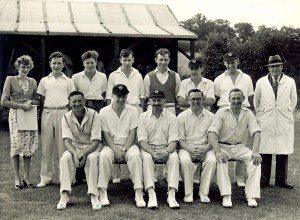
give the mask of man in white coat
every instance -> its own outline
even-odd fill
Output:
[[[263,77],[257,81],[254,99],[254,106],[257,113],[256,117],[260,127],[261,127],[261,140],[259,152],[262,156],[262,166],[261,187],[265,187],[269,186],[272,161],[272,155],[276,154],[276,166],[275,185],[282,188],[293,189],[292,185],[287,184],[288,159],[288,155],[293,153],[294,147],[294,125],[293,112],[297,103],[297,92],[294,79],[282,73],[283,63],[279,55],[270,56],[268,66],[269,74]]]

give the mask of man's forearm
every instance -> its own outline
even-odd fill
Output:
[[[130,131],[128,136],[125,142],[124,147],[127,151],[133,144],[135,140],[136,134],[136,129],[137,128],[133,129]]]
[[[139,144],[142,149],[143,150],[148,153],[152,155],[153,156],[155,154],[153,150],[152,150],[150,146],[146,141],[143,140],[139,142]]]
[[[95,151],[98,147],[100,141],[98,140],[93,140],[91,144],[83,151],[83,154],[87,155],[86,156]]]
[[[178,144],[181,149],[185,150],[191,154],[195,153],[194,152],[192,148],[184,141],[183,140],[179,140]]]
[[[177,145],[177,141],[173,141],[169,143],[167,147],[167,151],[170,153],[173,153],[176,149]]]
[[[208,137],[210,141],[210,143],[215,152],[220,152],[220,149],[217,138],[217,134],[213,132],[208,132]]]
[[[69,151],[73,156],[76,152],[76,149],[75,148],[72,144],[70,139],[64,139],[64,143],[67,151]]]
[[[259,153],[259,149],[261,137],[260,136],[260,132],[256,132],[254,135],[253,146],[252,152],[255,153]]]

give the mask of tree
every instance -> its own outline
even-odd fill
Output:
[[[244,42],[248,40],[249,39],[250,39],[254,36],[255,32],[252,25],[250,23],[242,22],[240,23],[238,23],[234,25],[234,29],[236,33],[239,38],[240,39]]]

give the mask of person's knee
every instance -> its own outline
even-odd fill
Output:
[[[181,166],[187,166],[193,164],[190,157],[188,156],[186,157],[182,157],[180,158],[180,162]]]
[[[142,155],[143,161],[152,161],[152,156],[148,153],[143,153]]]
[[[87,161],[91,161],[89,162],[93,161],[94,161],[94,162],[98,160],[98,155],[100,154],[94,153],[90,153],[87,157]]]
[[[173,162],[179,162],[178,154],[177,153],[173,153],[169,155],[169,160]]]
[[[65,151],[62,156],[60,160],[61,160],[61,163],[72,161],[72,155],[69,151]]]

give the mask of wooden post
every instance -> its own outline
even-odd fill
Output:
[[[4,54],[3,42],[4,38],[3,40],[3,35],[0,35],[0,92],[2,95],[2,87],[4,78],[3,77],[4,73],[3,72],[4,67],[3,69],[3,52]]]
[[[120,39],[119,38],[115,38],[114,41],[115,41],[114,52],[114,58],[117,59],[118,59],[120,50]]]
[[[195,58],[195,42],[196,41],[192,40],[190,42],[190,57],[191,59]]]
[[[40,55],[41,59],[41,70],[42,76],[43,78],[46,74],[46,51],[45,38],[43,35],[41,38],[41,52],[40,50],[41,57]]]

